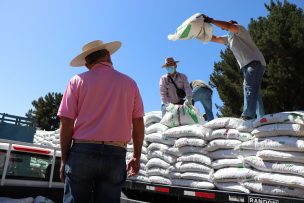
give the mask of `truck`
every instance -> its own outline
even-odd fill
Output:
[[[61,153],[59,148],[54,147],[37,145],[29,142],[5,139],[0,139],[0,197],[24,198],[27,197],[44,196],[56,202],[62,202],[63,192],[63,184],[60,180],[59,170],[60,166],[60,159]],[[249,203],[304,203],[304,199],[298,198],[251,193],[247,193],[224,191],[216,189],[202,189],[190,187],[186,187],[151,183],[130,179],[128,178],[122,190],[121,202],[153,202],[158,203],[165,202],[167,203],[172,202],[176,203],[189,202],[197,202],[206,203],[211,202],[226,203],[230,202]]]

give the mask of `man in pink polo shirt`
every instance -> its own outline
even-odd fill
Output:
[[[65,182],[64,193],[64,203],[89,202],[93,191],[94,202],[120,202],[121,185],[125,182],[127,175],[134,175],[139,171],[141,150],[144,136],[144,126],[143,119],[144,113],[142,99],[138,88],[136,82],[129,77],[115,70],[112,65],[111,55],[120,48],[121,43],[117,41],[106,43],[98,40],[86,44],[82,49],[82,53],[76,57],[71,62],[71,66],[77,67],[82,66],[86,66],[89,70],[73,77],[70,81],[65,91],[57,114],[61,118],[60,129],[61,153],[61,180]],[[133,138],[134,149],[133,158],[126,164],[126,144]]]

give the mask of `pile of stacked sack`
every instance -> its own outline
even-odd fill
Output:
[[[60,136],[59,129],[52,131],[36,130],[35,135],[34,133],[34,138],[33,143],[39,145],[53,147],[60,148]]]
[[[144,158],[141,166],[142,172],[135,178],[147,182],[209,189],[216,188],[221,190],[243,192],[247,193],[254,192],[275,195],[298,197],[304,198],[304,112],[285,112],[266,115],[260,119],[247,121],[231,117],[217,118],[207,123],[203,119],[195,107],[188,110],[186,106],[174,105],[167,107],[165,116],[161,118],[161,112],[150,112],[145,115],[145,145],[147,150],[143,152]]]

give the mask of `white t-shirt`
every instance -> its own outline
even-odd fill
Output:
[[[252,39],[249,32],[242,26],[238,25],[239,29],[239,33],[231,33],[233,34],[227,36],[227,40],[228,44],[234,55],[240,67],[241,68],[253,61],[256,60],[256,61],[260,61],[263,66],[267,66],[264,58],[262,54]]]

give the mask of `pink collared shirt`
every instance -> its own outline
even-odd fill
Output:
[[[75,124],[73,134],[73,139],[103,141],[129,141],[131,137],[132,119],[142,117],[144,116],[143,104],[139,90],[135,81],[126,75],[116,71],[110,63],[100,63],[102,64],[97,64],[90,70],[75,76],[71,79],[64,93],[57,115],[60,117],[67,117],[75,120]]]

